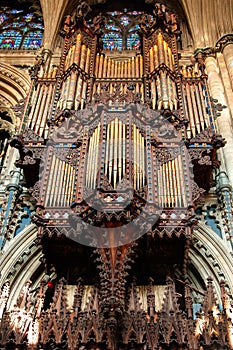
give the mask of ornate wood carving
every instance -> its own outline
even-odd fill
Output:
[[[216,306],[211,280],[208,284],[201,312],[193,321],[191,288],[187,279],[182,281],[182,287],[176,288],[176,268],[180,269],[183,278],[187,271],[188,255],[192,237],[192,231],[197,222],[194,212],[195,203],[213,184],[212,170],[220,165],[215,154],[217,149],[224,146],[225,140],[215,132],[212,117],[213,104],[210,115],[202,94],[207,87],[204,75],[183,77],[179,73],[177,44],[179,40],[180,31],[176,16],[162,4],[156,3],[152,14],[142,12],[138,17],[142,42],[142,55],[134,57],[126,74],[118,72],[108,76],[97,75],[95,70],[97,61],[106,57],[98,52],[98,37],[104,32],[105,16],[100,14],[91,21],[90,5],[80,0],[72,16],[66,16],[63,32],[65,42],[58,75],[48,78],[46,68],[49,63],[49,54],[44,52],[31,72],[33,80],[39,79],[46,87],[31,90],[31,96],[40,94],[40,102],[47,90],[53,105],[48,119],[43,111],[36,114],[39,119],[43,114],[43,133],[38,119],[32,130],[23,124],[21,135],[11,141],[19,151],[19,158],[15,164],[23,169],[26,182],[37,202],[36,212],[32,219],[39,227],[38,242],[42,247],[48,276],[54,269],[59,277],[46,286],[43,282],[36,294],[38,300],[33,306],[29,283],[25,286],[14,310],[4,310],[9,290],[6,284],[0,298],[1,337],[0,345],[9,349],[27,348],[85,350],[123,350],[208,349],[221,349],[228,341],[228,330],[232,325],[224,310],[218,310],[218,317],[212,313],[212,307]],[[144,273],[164,282],[168,274],[166,288],[161,308],[157,304],[155,289],[157,284],[151,279],[144,285]],[[135,266],[141,268],[142,274],[137,284],[129,270]],[[131,69],[137,60],[138,64],[133,77]],[[223,298],[226,305],[226,294],[223,290]],[[137,252],[139,256],[139,262],[142,266],[137,265]],[[148,264],[147,253],[152,258]],[[38,78],[39,71],[45,76]]]
[[[230,348],[227,344],[230,334],[227,329],[233,328],[230,313],[229,299],[225,290],[224,283],[221,284],[222,298],[224,310],[219,310],[216,303],[212,282],[208,278],[207,289],[204,296],[201,310],[195,321],[192,320],[191,287],[187,279],[185,283],[185,309],[179,305],[180,294],[177,293],[175,285],[172,279],[168,278],[161,309],[159,311],[154,298],[153,279],[151,279],[147,288],[147,303],[148,309],[144,310],[139,302],[135,280],[129,288],[129,302],[124,313],[108,292],[103,281],[103,287],[109,301],[105,303],[99,303],[102,297],[98,288],[93,288],[88,298],[84,299],[84,288],[79,278],[73,296],[73,304],[71,308],[67,305],[68,287],[64,279],[59,280],[56,284],[53,299],[48,309],[43,310],[42,306],[46,297],[46,293],[52,286],[42,283],[39,289],[37,303],[32,315],[31,310],[32,296],[30,292],[30,282],[25,285],[15,307],[12,311],[3,313],[1,325],[1,345],[6,348],[10,345],[14,349],[26,340],[30,348],[39,341],[41,349],[45,349],[49,346],[60,346],[78,349],[88,348],[91,344],[102,349],[130,349],[134,347],[142,350],[145,345],[152,349],[167,346],[176,346],[176,349],[183,349],[184,343],[187,348],[213,347],[217,349]],[[0,297],[5,299],[5,286]],[[106,316],[101,317],[103,308]],[[214,307],[219,313],[212,313]],[[105,260],[104,256],[101,252],[101,259]]]

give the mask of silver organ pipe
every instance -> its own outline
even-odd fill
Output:
[[[47,118],[49,117],[54,96],[56,76],[57,72],[57,68],[51,68],[49,72],[45,77],[39,78],[36,86],[32,85],[31,96],[29,103],[29,106],[33,106],[30,108],[28,108],[28,113],[27,117],[26,126],[29,128],[41,137],[47,139],[49,129],[47,123]]]
[[[132,138],[128,138],[130,126],[125,124],[117,118],[116,118],[107,125],[106,132],[106,142],[100,143],[102,138],[100,131],[100,124],[96,127],[89,140],[88,156],[86,163],[86,176],[85,185],[90,188],[95,188],[96,186],[97,173],[103,166],[104,170],[103,173],[115,190],[118,184],[127,174],[127,163],[130,164],[130,170],[132,181],[132,185],[135,190],[142,188],[146,184],[145,161],[145,139],[135,124],[132,125]],[[126,152],[127,147],[126,142],[130,143],[129,147],[132,149],[132,163],[126,158],[131,158]],[[99,153],[105,156],[100,157]],[[104,147],[104,151],[100,146]]]
[[[196,135],[204,130],[210,125],[210,118],[207,112],[207,105],[204,97],[203,82],[193,68],[189,67],[183,66],[181,70],[183,78],[182,90],[183,92],[183,104],[184,112],[189,118],[189,122],[187,128],[187,137],[191,138],[196,136]]]
[[[187,207],[187,198],[185,185],[184,180],[184,171],[182,163],[182,155],[180,154],[175,158],[164,163],[159,165],[157,176],[158,176],[158,205],[162,208],[183,207]]]
[[[73,166],[66,162],[58,158],[54,152],[51,156],[51,163],[50,169],[53,171],[49,171],[48,179],[47,184],[47,189],[45,199],[45,207],[69,207],[71,206],[74,193],[75,175],[75,170]]]
[[[136,92],[141,92],[143,97],[144,92],[142,80],[143,72],[143,58],[141,55],[137,55],[129,59],[121,60],[113,59],[112,57],[108,57],[104,54],[96,53],[95,75],[96,79],[93,91],[101,94],[101,82],[108,82],[109,84],[107,90],[112,95],[116,90],[116,86],[118,86],[119,82],[118,80],[121,79],[125,82],[120,82],[120,90],[122,94],[126,94],[127,92],[129,82],[134,81],[135,87]]]

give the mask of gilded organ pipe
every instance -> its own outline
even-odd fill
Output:
[[[103,70],[103,76],[106,76],[107,73],[108,59],[107,57],[104,57]]]
[[[72,109],[73,108],[73,104],[75,96],[77,81],[77,74],[76,72],[72,72],[68,80],[69,84],[69,92],[67,89],[68,93],[67,102],[66,106],[68,109]]]
[[[47,184],[47,189],[44,202],[45,202],[45,206],[47,207],[51,206],[51,189],[54,184],[53,180],[53,176],[51,176],[52,173],[50,172],[50,176],[48,177]],[[49,162],[51,169],[54,169],[55,165],[55,159],[56,161],[55,157],[52,157],[52,159],[49,159]]]
[[[129,59],[123,61],[119,61],[109,57],[107,57],[102,54],[97,53],[96,58],[96,63],[95,74],[98,79],[115,78],[119,79],[122,78],[136,78],[138,79],[142,77],[143,71],[143,59],[141,55],[138,55]]]
[[[118,158],[119,180],[120,181],[124,175],[125,174],[121,171],[123,170],[122,167],[122,156],[123,158],[122,154],[123,146],[122,148],[123,144],[122,146],[123,139],[122,134],[122,122],[123,121],[119,120],[119,140],[118,151],[119,153]]]
[[[164,50],[163,37],[161,33],[159,33],[157,38],[158,42],[158,54],[159,64],[165,63],[164,60]]]
[[[85,105],[87,89],[87,80],[83,74],[89,74],[90,69],[91,57],[91,49],[82,43],[82,34],[78,33],[76,36],[76,40],[75,44],[71,46],[67,54],[64,67],[66,71],[73,63],[79,68],[74,67],[64,79],[61,90],[60,98],[58,102],[58,108],[63,109],[67,108],[70,109],[83,109]],[[97,55],[96,59],[95,72],[99,69],[99,56]]]
[[[176,84],[174,79],[167,70],[163,68],[165,64],[165,66],[173,72],[174,70],[174,56],[171,49],[168,44],[164,39],[162,33],[157,34],[157,44],[154,44],[149,50],[148,56],[149,62],[149,72],[151,75],[151,93],[152,109],[166,109],[168,108],[172,110],[178,107],[177,99]],[[158,96],[158,98],[155,97]]]
[[[122,172],[123,172],[122,176],[125,176],[126,172],[126,126],[123,122],[122,127],[123,127],[122,130],[123,137],[122,138],[122,145],[123,143],[122,148]]]
[[[76,39],[75,51],[74,58],[74,63],[78,65],[80,64],[81,51],[82,43],[82,36],[79,32],[79,34],[77,34]]]
[[[199,90],[199,95],[201,102],[202,109],[204,117],[205,125],[208,127],[210,125],[210,121],[209,116],[206,111],[206,103],[203,95],[203,91],[202,86],[199,82],[198,86]]]
[[[99,62],[100,56],[98,52],[95,59],[95,76],[98,76],[99,66]]]
[[[120,141],[118,137],[118,120],[117,117],[114,121],[114,144],[113,161],[113,187],[116,188],[118,168],[118,144]]]
[[[149,53],[150,70],[150,72],[153,72],[155,68],[154,61],[154,56],[153,47],[151,47]]]
[[[32,120],[31,124],[33,129],[33,131],[36,125],[37,117],[40,107],[41,102],[44,92],[45,85],[43,84],[41,84],[38,93],[37,98],[38,96],[35,107],[32,111],[31,114]]]
[[[86,45],[83,44],[81,48],[81,54],[80,63],[80,67],[83,71],[85,67],[85,65],[87,54],[87,49]]]
[[[202,105],[201,100],[199,93],[199,90],[197,84],[194,84],[195,93],[196,99],[198,110],[200,122],[201,128],[201,130],[204,130],[205,126],[205,123],[204,116],[206,114],[205,110],[204,110],[204,106]],[[204,115],[203,112],[203,109],[204,111]],[[208,127],[208,124],[207,125]]]

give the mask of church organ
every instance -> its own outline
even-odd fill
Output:
[[[192,243],[192,231],[197,222],[195,206],[201,195],[213,185],[212,171],[219,165],[215,152],[224,145],[224,140],[215,131],[214,113],[204,70],[196,63],[187,67],[180,67],[178,47],[181,33],[176,15],[159,3],[152,7],[150,13],[128,10],[93,14],[86,3],[81,2],[73,14],[65,18],[62,31],[63,49],[59,67],[53,66],[50,52],[44,52],[31,71],[32,85],[25,106],[18,137],[12,139],[11,144],[18,148],[20,157],[16,165],[23,169],[26,184],[36,201],[36,213],[33,219],[38,226],[38,240],[42,247],[48,275],[56,275],[47,287],[42,283],[38,292],[35,316],[26,330],[28,347],[50,348],[119,350],[128,349],[222,349],[231,332],[225,329],[230,323],[225,310],[213,316],[212,309],[216,306],[212,283],[209,279],[201,311],[193,321],[192,290],[187,275],[189,248]],[[117,35],[111,40],[103,35],[113,23]],[[222,297],[226,310],[230,309],[223,283]],[[25,287],[25,294],[17,306],[23,308],[23,298],[28,298],[29,288]],[[137,33],[136,44],[132,44],[130,33]],[[13,322],[9,314],[2,323]],[[10,334],[4,337],[6,344],[10,338]],[[119,40],[121,29],[125,36]],[[24,336],[17,343],[23,344]],[[150,264],[146,265],[148,253]]]

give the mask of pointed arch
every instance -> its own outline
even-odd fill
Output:
[[[224,280],[229,288],[230,292],[232,296],[233,290],[233,274],[232,257],[227,247],[224,243],[222,239],[211,229],[201,222],[194,230],[194,244],[190,251],[190,258],[191,262],[200,276],[203,281],[206,281],[209,276],[212,276],[215,289],[219,300],[220,300],[220,294],[219,281]],[[194,286],[201,290],[201,286],[194,275],[189,274],[190,277]]]
[[[1,269],[0,284],[0,288],[6,280],[10,280],[10,293],[7,307],[9,310],[13,308],[15,304],[20,292],[27,281],[33,279],[32,290],[38,288],[41,280],[45,274],[44,268],[41,261],[42,256],[42,252],[40,247],[36,245],[37,227],[34,225],[30,225],[20,232],[10,243],[5,249],[4,254],[0,262]]]
[[[0,104],[4,104],[7,107],[13,106],[26,97],[29,91],[30,85],[30,78],[28,74],[24,71],[22,71],[15,67],[5,63],[0,63]]]

